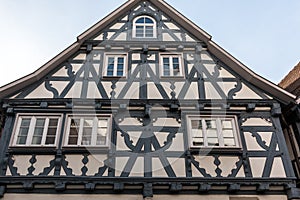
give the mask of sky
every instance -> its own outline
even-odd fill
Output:
[[[286,1],[278,0],[165,0],[200,27],[210,34],[215,42],[259,75],[277,84],[300,60],[300,0],[290,0]],[[0,0],[0,70],[0,87],[33,72],[77,40],[76,37],[100,20],[126,1],[126,0],[53,0]]]

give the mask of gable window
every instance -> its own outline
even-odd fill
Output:
[[[35,116],[23,115],[19,115],[17,119],[17,123],[15,129],[15,135],[12,146],[56,146],[57,137],[59,133],[59,129],[61,121],[61,116]]]
[[[240,147],[237,130],[237,122],[235,116],[225,116],[227,117],[213,116],[209,117],[205,116],[188,116],[188,127],[190,138],[190,147],[204,147],[223,148],[227,147],[236,148]]]
[[[93,146],[97,147],[100,146],[107,147],[108,145],[110,121],[110,116],[69,116],[68,118],[66,138],[65,139],[65,146]]]
[[[105,66],[104,72],[104,76],[107,77],[124,77],[126,74],[126,55],[124,54],[109,54],[105,55],[105,62],[104,66]]]
[[[172,55],[165,54],[161,55],[161,66],[162,76],[170,77],[176,77],[181,76],[183,75],[182,70],[182,56],[180,55]]]
[[[134,19],[133,24],[133,37],[136,38],[156,38],[156,21],[152,18],[148,16],[141,16]]]

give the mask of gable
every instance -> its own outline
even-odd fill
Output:
[[[32,75],[1,88],[1,97],[32,98],[101,98],[108,99],[115,98],[120,99],[124,98],[179,99],[268,99],[272,96],[286,103],[294,100],[294,96],[290,94],[255,74],[236,60],[213,42],[208,34],[192,23],[163,1],[129,1],[114,12],[87,31],[78,37],[78,41],[57,57]],[[132,18],[141,15],[149,15],[157,20],[157,28],[158,34],[156,40],[144,41],[137,41],[132,38]],[[125,53],[128,60],[128,72],[125,77],[118,79],[105,79],[102,72],[105,67],[105,55],[111,53],[121,53]],[[173,79],[161,78],[160,53],[179,54],[183,57],[182,77]],[[147,50],[149,58],[140,59]],[[36,82],[32,78],[36,75],[38,76]]]
[[[154,39],[153,42],[158,41],[179,42],[187,42],[185,41],[194,42],[201,42],[190,34],[174,20],[166,15],[164,12],[156,7],[150,2],[145,1],[140,3],[129,12],[124,14],[120,19],[115,20],[112,24],[103,30],[102,30],[91,39],[95,42],[100,42],[104,40],[112,41],[129,41],[136,40],[132,36],[135,30],[134,25],[134,20],[139,16],[147,16],[154,20],[157,33],[157,38]]]
[[[78,52],[41,81],[23,89],[15,98],[81,98],[128,99],[137,99],[141,98],[148,99],[245,99],[270,99],[270,97],[235,73],[227,66],[212,55],[206,50],[197,53],[184,49],[181,53],[184,58],[182,69],[183,76],[169,79],[161,76],[161,66],[158,61],[160,56],[159,52],[153,51],[146,60],[145,64],[141,62],[142,52],[137,50],[126,52],[129,60],[127,76],[119,78],[109,78],[104,76],[103,71],[105,68],[105,56],[107,53],[103,46],[102,49],[94,50],[88,53],[84,52]],[[110,50],[109,55],[115,51]],[[147,79],[146,83],[143,79]]]

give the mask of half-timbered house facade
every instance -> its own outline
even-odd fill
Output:
[[[211,40],[211,36],[162,0],[128,0],[127,2],[78,37],[76,42],[36,71],[25,77],[0,88],[2,130],[0,148],[0,195],[5,199],[93,199],[165,199],[169,198],[178,199],[275,200],[292,199],[300,198],[300,193],[296,186],[297,180],[281,124],[283,119],[282,110],[290,105],[294,105],[296,97],[253,72]]]

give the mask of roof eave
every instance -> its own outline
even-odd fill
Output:
[[[197,25],[187,18],[177,10],[169,4],[167,3],[163,0],[150,0],[153,4],[162,10],[170,17],[174,19],[184,28],[187,30],[200,40],[206,43],[210,40],[211,40],[212,36],[202,29]],[[192,27],[193,29],[190,28]]]
[[[34,72],[8,84],[1,87],[0,88],[0,99],[2,99],[15,94],[19,91],[25,86],[23,85],[29,85],[39,80],[45,76],[54,69],[53,68],[52,66],[56,66],[60,64],[61,64],[62,61],[66,59],[73,54],[80,48],[80,44],[77,42],[75,42],[48,62]]]

